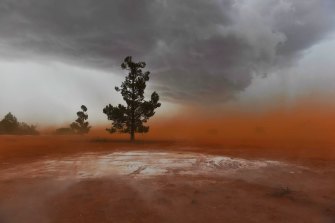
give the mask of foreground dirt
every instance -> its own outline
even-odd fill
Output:
[[[149,151],[161,151],[194,152],[204,154],[222,155],[250,159],[266,159],[277,160],[304,168],[297,174],[276,170],[249,172],[238,177],[230,176],[184,175],[175,174],[145,177],[140,177],[135,175],[89,178],[77,178],[57,179],[51,176],[35,177],[27,176],[0,180],[0,223],[43,222],[57,222],[320,222],[331,223],[335,222],[335,183],[334,148],[330,145],[306,145],[301,148],[297,145],[278,145],[248,141],[241,143],[228,142],[214,145],[196,142],[148,141],[131,144],[124,141],[114,141],[98,138],[58,137],[49,136],[27,137],[7,137],[0,138],[0,160],[2,172],[21,165],[26,165],[44,159],[61,159],[66,156],[78,154],[85,152],[107,152],[141,150]]]

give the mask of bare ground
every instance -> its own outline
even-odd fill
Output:
[[[132,145],[124,141],[114,141],[88,138],[39,136],[37,137],[4,137],[0,139],[0,223],[39,222],[43,223],[56,222],[307,222],[335,223],[335,170],[334,147],[316,144],[307,146],[266,144],[257,142],[229,143],[212,145],[204,143],[162,141],[140,142]],[[274,160],[285,164],[253,169],[248,169],[226,172],[227,168],[235,168],[235,166],[220,164],[214,171],[222,174],[213,174],[213,168],[208,171],[201,171],[192,164],[186,175],[177,170],[167,174],[144,175],[144,168],[137,168],[129,174],[115,173],[100,175],[95,171],[102,169],[89,169],[95,173],[89,177],[77,177],[82,168],[72,157],[80,157],[84,153],[111,154],[115,152],[136,151],[154,152],[163,151],[175,154],[196,154],[208,157],[226,156],[247,161],[266,160]],[[44,165],[46,160],[67,161],[72,156],[71,162],[64,165]],[[71,169],[66,172],[60,168]],[[64,179],[59,175],[67,175]],[[35,175],[36,171],[43,174]]]

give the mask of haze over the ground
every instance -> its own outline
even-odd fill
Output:
[[[183,108],[210,111],[211,116],[229,110],[240,112],[250,111],[255,112],[271,110],[303,104],[310,99],[319,102],[323,105],[334,104],[335,88],[335,65],[333,61],[335,49],[335,2],[331,0],[187,0],[183,1],[171,0],[148,0],[142,1],[120,0],[111,1],[107,0],[96,1],[90,0],[0,0],[0,116],[10,111],[17,115],[19,119],[37,124],[41,126],[51,124],[59,125],[75,119],[75,113],[83,103],[88,106],[91,123],[104,123],[106,118],[101,109],[109,103],[115,104],[123,101],[113,88],[123,80],[124,75],[119,66],[125,56],[132,55],[134,59],[147,62],[147,68],[152,72],[148,92],[155,90],[161,95],[163,105],[158,111],[156,118],[184,114]]]

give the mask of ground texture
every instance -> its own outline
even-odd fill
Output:
[[[132,144],[122,141],[113,141],[105,139],[89,138],[40,136],[36,137],[8,137],[0,138],[0,223],[99,222],[309,222],[335,223],[335,160],[333,147],[324,145],[300,147],[260,145],[255,142],[249,142],[242,144],[223,144],[211,145],[202,143],[159,141],[149,141]]]

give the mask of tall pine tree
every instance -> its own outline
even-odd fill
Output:
[[[148,120],[151,117],[155,114],[155,109],[161,106],[159,102],[159,96],[156,92],[152,92],[150,101],[144,101],[144,91],[146,87],[146,83],[149,79],[150,71],[143,72],[142,69],[146,67],[146,62],[133,62],[131,56],[127,56],[121,66],[122,69],[128,71],[128,74],[120,87],[115,87],[116,91],[121,93],[126,104],[126,106],[120,104],[117,106],[107,105],[102,111],[107,115],[108,119],[112,121],[112,127],[106,130],[112,133],[129,133],[131,142],[135,140],[135,133],[145,133],[149,131],[149,127],[144,125]]]

